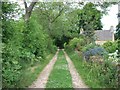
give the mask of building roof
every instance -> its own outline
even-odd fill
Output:
[[[95,32],[95,36],[97,41],[106,41],[113,40],[113,35],[114,33],[110,30],[96,30]]]

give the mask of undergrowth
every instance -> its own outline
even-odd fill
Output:
[[[118,84],[117,67],[113,65],[109,64],[111,63],[109,62],[108,61],[103,64],[93,63],[91,63],[84,61],[82,57],[77,55],[79,54],[76,52],[68,52],[68,54],[73,62],[75,66],[75,67],[85,83],[87,85],[91,88],[117,88]]]
[[[37,63],[34,65],[30,67],[25,69],[26,70],[22,70],[22,71],[23,75],[22,73],[21,78],[18,84],[18,87],[23,88],[30,86],[33,82],[35,80],[36,80],[40,73],[48,63],[49,63],[53,56],[53,54],[48,55],[46,58],[47,59],[42,61],[38,63]]]

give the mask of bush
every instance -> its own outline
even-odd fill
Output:
[[[2,57],[3,59],[2,66],[3,64],[2,76],[2,80],[3,88],[6,87],[13,88],[19,86],[18,83],[20,79],[21,76],[22,78],[22,70],[23,70],[32,66],[36,64],[36,62],[40,62],[41,60],[45,60],[46,56],[46,54],[51,53],[50,51],[55,52],[56,48],[53,44],[52,40],[48,39],[48,35],[43,31],[42,26],[37,23],[38,22],[33,19],[35,18],[31,18],[29,22],[27,24],[25,23],[21,20],[19,21],[9,20],[3,23],[7,25],[3,28],[3,43],[1,44],[5,45],[3,47]]]
[[[16,13],[19,8],[16,4],[6,2],[2,2],[2,18],[1,16],[2,22],[2,43],[0,43],[0,45],[3,45],[2,48],[2,86],[4,88],[16,88],[19,86],[18,82],[19,82],[22,76],[22,74],[25,74],[21,71],[26,71],[24,70],[34,65],[42,60],[46,60],[46,54],[51,53],[50,51],[55,52],[56,48],[53,44],[53,41],[49,39],[48,34],[45,33],[41,25],[39,24],[38,23],[37,18],[34,16],[30,16],[32,17],[28,20],[30,21],[26,23],[22,19],[16,20],[12,19],[14,15],[14,13]]]
[[[71,50],[75,50],[75,49],[79,51],[80,51],[85,44],[84,39],[83,38],[79,38],[75,37],[76,38],[71,39],[68,45],[65,44],[65,48],[69,48]]]
[[[99,71],[100,75],[100,78],[99,79],[103,86],[107,87],[116,88],[118,87],[118,69],[116,65],[112,63],[109,59],[107,59],[103,62],[105,63],[101,66],[98,67],[100,67]]]
[[[2,68],[3,66],[2,73],[2,83],[3,87],[14,87],[16,86],[18,81],[20,80],[21,70],[22,66],[20,64],[21,59],[20,59],[22,44],[23,37],[22,36],[21,29],[23,28],[22,26],[22,22],[17,23],[17,22],[12,21],[9,21],[5,23],[11,22],[8,25],[7,23],[5,29],[4,27],[3,36],[3,46],[2,59],[3,57],[2,62]]]
[[[95,44],[96,43],[91,43],[83,47],[82,51],[83,53],[84,58],[87,60],[91,59],[90,58],[90,56],[98,56],[98,55],[103,57],[106,58],[107,57],[107,53],[105,49],[100,46]]]
[[[84,46],[82,50],[82,52],[85,52],[89,50],[90,49],[94,48],[96,45],[95,43],[91,43],[89,44]]]
[[[117,43],[117,47],[118,53],[117,52],[119,59],[120,57],[120,39],[119,39],[115,42]]]
[[[112,53],[113,53],[117,50],[117,46],[118,48],[117,42],[113,42],[107,41],[107,42],[103,44],[103,46],[107,52]]]
[[[49,51],[51,53],[55,53],[57,50],[57,48],[54,44],[52,39],[48,36],[47,37],[46,41],[47,43],[47,51]]]
[[[107,52],[101,47],[93,47],[95,48],[91,48],[85,52],[84,51],[84,56],[86,60],[89,60],[90,58],[90,56],[97,56],[97,55],[105,57],[103,56],[107,55]]]
[[[68,52],[68,53],[74,64],[78,72],[81,76],[82,78],[88,86],[89,87],[93,88],[91,89],[96,88],[117,88],[114,90],[118,90],[118,75],[117,66],[114,64],[112,64],[111,60],[105,59],[103,63],[102,64],[96,63],[89,63],[85,62],[81,59],[84,59],[80,56],[78,56],[78,54],[74,52]]]
[[[78,43],[79,43],[80,40],[77,38],[73,38],[71,41],[70,39],[69,46],[74,49],[76,48]]]

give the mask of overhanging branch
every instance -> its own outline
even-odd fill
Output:
[[[38,0],[33,0],[28,8],[26,0],[22,0],[24,1],[25,9],[26,13],[25,11],[25,21],[28,21],[31,15],[33,9]]]
[[[23,0],[24,2],[25,9],[27,9],[27,5],[26,0]]]
[[[65,9],[62,8],[59,12],[59,14],[50,22],[52,23],[63,13],[61,12]]]

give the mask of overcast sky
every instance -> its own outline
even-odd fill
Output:
[[[116,26],[118,23],[117,15],[118,13],[118,5],[111,5],[113,6],[109,8],[110,12],[109,10],[108,15],[104,15],[102,19],[101,20],[103,24],[103,30],[107,30],[111,27],[109,26],[114,26],[115,29],[116,27]]]

